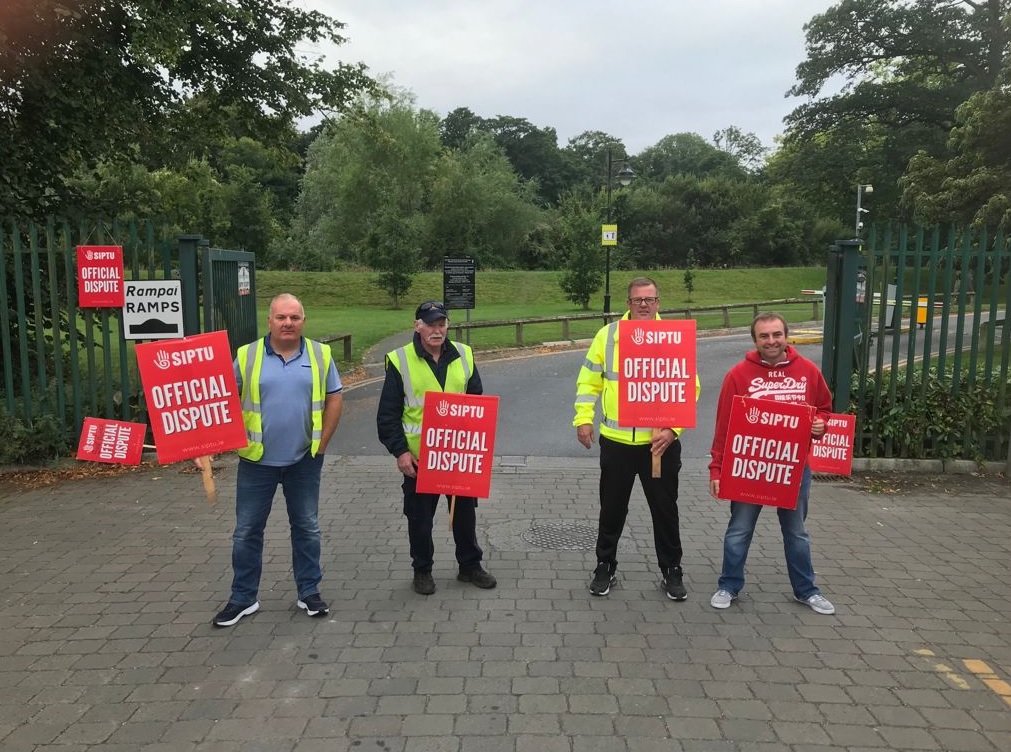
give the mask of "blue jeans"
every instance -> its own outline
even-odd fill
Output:
[[[318,519],[318,502],[323,454],[312,457],[308,451],[299,462],[286,467],[264,466],[240,459],[237,474],[236,525],[234,530],[232,555],[233,579],[230,602],[243,605],[256,601],[261,576],[265,528],[277,486],[281,485],[285,499],[290,527],[293,569],[298,598],[303,599],[317,593],[322,574],[320,563],[321,535]]]
[[[803,475],[796,509],[776,508],[781,529],[789,578],[796,597],[804,599],[821,592],[815,584],[810,547],[810,538],[804,524],[807,516],[811,476],[810,468],[805,467]],[[717,587],[737,595],[743,588],[745,583],[744,572],[746,560],[758,518],[764,506],[733,501],[731,505],[731,516],[725,536],[722,571]]]

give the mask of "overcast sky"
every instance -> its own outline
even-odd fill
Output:
[[[395,85],[413,92],[418,107],[434,110],[442,117],[457,107],[467,107],[480,117],[510,116],[524,118],[536,126],[556,128],[560,146],[583,131],[600,130],[620,139],[635,154],[669,134],[693,131],[710,141],[717,130],[733,125],[757,135],[767,147],[783,129],[782,119],[801,101],[784,95],[795,81],[795,68],[805,58],[803,24],[832,5],[834,0],[434,0],[297,0],[304,8],[320,10],[346,24],[348,43],[338,48],[310,47],[330,59],[365,63],[373,76],[389,75]]]

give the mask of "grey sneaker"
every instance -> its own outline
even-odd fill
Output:
[[[829,600],[819,593],[817,593],[805,599],[804,598],[794,597],[797,601],[808,606],[817,613],[827,615],[835,614],[835,607]]]
[[[591,594],[595,596],[605,596],[609,593],[610,587],[617,582],[616,573],[616,565],[612,565],[605,562],[599,562],[594,571],[593,579],[589,587]]]
[[[710,604],[713,608],[720,609],[728,609],[732,602],[737,599],[738,595],[723,589],[718,589],[711,598]]]

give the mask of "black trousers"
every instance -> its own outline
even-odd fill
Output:
[[[433,521],[441,496],[434,494],[417,494],[416,489],[416,480],[405,476],[402,486],[404,494],[403,512],[407,519],[410,548],[413,569],[420,573],[431,573],[434,561]],[[476,537],[476,512],[477,500],[473,497],[457,497],[454,510],[453,529],[457,561],[461,572],[480,566],[483,554]]]
[[[675,441],[661,457],[661,478],[652,478],[652,457],[649,444],[628,445],[600,436],[600,473],[599,487],[600,507],[596,553],[597,561],[616,565],[617,547],[627,516],[631,492],[637,476],[640,481],[652,516],[654,540],[658,564],[662,573],[680,564],[683,552],[680,536],[678,505],[678,474],[681,467],[681,441]]]

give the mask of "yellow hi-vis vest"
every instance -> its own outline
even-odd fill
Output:
[[[594,407],[599,397],[602,415],[599,430],[600,435],[621,443],[637,445],[651,443],[652,428],[645,427],[622,427],[618,425],[617,417],[619,396],[618,391],[619,356],[618,351],[618,322],[614,321],[599,330],[593,340],[577,378],[577,394],[575,402],[575,415],[573,426],[592,424],[594,417]],[[683,428],[670,426],[676,437],[680,436]],[[700,381],[696,375],[696,401],[700,392]],[[622,319],[630,319],[627,311]]]
[[[445,387],[441,386],[428,363],[416,353],[413,342],[387,354],[387,361],[394,366],[402,377],[404,388],[404,404],[402,416],[402,427],[411,453],[417,458],[420,453],[422,422],[424,407],[424,396],[427,391],[439,391],[449,393],[465,393],[467,385],[474,370],[473,352],[465,343],[451,342],[461,356],[449,364],[447,370]]]
[[[260,388],[260,378],[265,348],[263,338],[250,345],[241,346],[237,352],[237,359],[242,377],[241,402],[242,414],[249,445],[237,451],[241,458],[258,462],[264,453]],[[323,412],[326,396],[326,377],[332,361],[332,350],[318,342],[305,338],[304,343],[310,362],[313,382],[311,408],[312,424],[310,453],[315,458],[321,440],[323,423]]]

